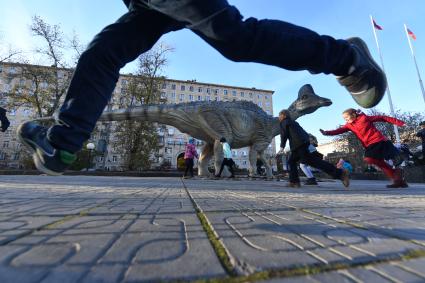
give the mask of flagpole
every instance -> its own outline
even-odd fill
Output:
[[[409,45],[414,62],[416,69],[419,80],[420,85],[424,101],[425,103],[425,91],[422,80],[420,74],[419,70],[415,56],[412,44],[411,43],[407,28],[406,24],[404,24],[405,30]]]
[[[372,16],[370,14],[371,25],[372,23],[372,28],[376,43],[377,47],[381,62],[381,65],[384,73],[385,73],[385,69],[382,55],[380,49],[377,36],[375,29],[375,27]],[[395,116],[391,96],[388,80],[387,83],[387,91],[390,109],[391,115],[394,116]],[[400,144],[400,138],[398,128],[396,125],[393,125],[396,138],[396,142]]]

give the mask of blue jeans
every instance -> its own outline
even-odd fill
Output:
[[[350,46],[345,40],[337,40],[328,36],[321,36],[311,30],[278,20],[258,20],[254,18],[244,19],[237,9],[223,0],[131,0],[129,8],[129,12],[97,34],[79,60],[64,102],[60,110],[58,124],[49,129],[48,138],[54,146],[72,152],[80,150],[83,144],[90,136],[99,117],[109,101],[119,77],[120,69],[143,53],[151,49],[163,34],[185,28],[189,28],[228,59],[239,62],[257,62],[275,66],[290,70],[307,70],[313,73],[332,73],[336,75],[346,75],[352,61],[352,51]]]

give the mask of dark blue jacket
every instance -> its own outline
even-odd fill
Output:
[[[281,144],[281,148],[285,148],[287,140],[289,140],[290,149],[293,151],[302,146],[309,144],[309,136],[307,132],[295,121],[289,118],[287,118],[281,122],[280,125]]]

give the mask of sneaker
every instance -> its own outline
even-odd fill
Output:
[[[376,106],[384,96],[387,86],[386,75],[372,57],[365,42],[357,37],[346,39],[352,45],[354,52],[354,62],[349,71],[349,75],[337,77],[338,82],[345,87],[351,94],[356,103],[362,107],[369,108]]]
[[[318,185],[318,184],[315,178],[314,177],[312,178],[308,178],[304,183],[304,185]]]
[[[348,170],[342,169],[342,173],[340,177],[340,179],[342,182],[342,183],[345,187],[349,187],[350,182],[349,175],[350,175]]]
[[[33,121],[29,121],[20,125],[17,130],[17,134],[21,142],[26,145],[33,154],[33,160],[37,169],[49,175],[61,175],[76,159],[76,155],[64,150],[57,149],[51,145],[47,138],[47,128],[39,125]]]
[[[407,188],[408,186],[407,182],[405,181],[404,174],[404,170],[400,169],[402,168],[397,168],[396,170],[395,168],[394,179],[393,184],[388,185],[385,187],[390,188]]]

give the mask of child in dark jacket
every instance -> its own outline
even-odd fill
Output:
[[[372,124],[375,122],[385,122],[397,125],[398,126],[404,126],[404,122],[395,118],[381,115],[373,116],[369,116],[350,107],[349,109],[345,110],[342,115],[346,122],[346,124],[336,130],[326,131],[320,129],[321,133],[325,135],[336,135],[351,131],[355,134],[365,148],[365,154],[364,161],[368,164],[378,166],[389,178],[393,180],[393,184],[387,185],[388,188],[394,188],[409,187],[403,177],[402,170],[398,168],[394,169],[385,162],[385,160],[394,159],[399,153],[398,149]]]
[[[288,162],[289,168],[289,187],[300,187],[300,180],[298,175],[297,166],[298,161],[323,171],[330,175],[335,179],[340,179],[345,187],[349,187],[349,175],[348,171],[336,168],[335,166],[330,163],[323,160],[316,155],[311,153],[308,148],[310,144],[310,139],[308,134],[298,123],[291,119],[290,114],[288,110],[282,110],[279,114],[281,137],[281,148],[282,152],[288,139],[291,152]]]

